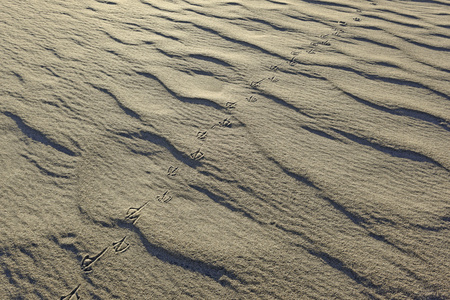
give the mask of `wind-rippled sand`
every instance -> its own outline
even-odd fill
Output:
[[[450,1],[324,0],[212,0],[50,0],[4,1],[0,5],[0,265],[0,299],[301,299],[450,299],[450,54]]]

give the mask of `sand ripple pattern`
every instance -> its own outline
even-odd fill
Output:
[[[1,299],[258,299],[450,299],[450,202],[450,2],[446,0],[423,1],[379,0],[165,0],[32,0],[28,1],[3,1],[0,5],[0,173],[0,228]]]

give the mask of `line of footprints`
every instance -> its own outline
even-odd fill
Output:
[[[111,246],[106,247],[95,256],[85,255],[81,262],[81,270],[85,273],[91,273],[95,264],[112,248],[115,254],[122,254],[130,248],[130,244],[126,242],[127,235],[121,239],[112,243]],[[125,214],[124,221],[133,225],[135,225],[140,218],[143,210],[152,200],[149,200],[138,207],[130,207]],[[309,48],[304,51],[309,54],[316,54],[316,48],[320,45],[331,46],[329,39],[325,39],[331,34],[325,34],[318,37],[326,40],[318,42],[312,42]],[[263,78],[259,80],[250,82],[250,88],[257,89],[265,81],[276,83],[280,80],[274,76]],[[80,284],[67,294],[61,297],[60,300],[78,300],[82,298],[78,295],[81,285]],[[230,116],[210,126],[210,130],[219,127],[232,127]],[[174,198],[170,195],[170,191],[166,190],[163,194],[156,197],[156,200],[162,203],[168,203]],[[198,161],[205,157],[200,148],[189,155],[192,160]],[[286,62],[291,66],[297,65],[297,57],[301,51],[292,51],[290,54],[294,56]],[[179,172],[179,167],[170,166],[167,171],[167,177],[175,177]],[[208,130],[198,131],[196,137],[203,142],[208,136]],[[237,102],[227,102],[224,107],[229,111],[234,110],[237,106]],[[244,99],[248,102],[253,103],[259,100],[255,95],[251,95]],[[332,35],[336,36],[340,36],[344,31],[338,28],[334,28]],[[278,65],[273,65],[268,69],[272,72],[277,72],[279,69]],[[342,21],[336,22],[342,26],[348,25]],[[354,20],[360,22],[359,18],[355,17]]]
[[[125,252],[130,248],[130,244],[126,242],[127,235],[123,237],[123,238],[117,241],[114,241],[111,245],[106,247],[97,254],[93,256],[87,255],[84,256],[81,262],[81,270],[86,274],[91,273],[96,262],[97,262],[103,257],[112,249],[115,254],[120,254]],[[139,207],[130,207],[127,211],[123,220],[128,223],[135,225],[141,216],[142,210],[149,204],[151,199],[143,204]],[[77,294],[81,287],[81,284],[80,284],[67,294],[60,297],[60,300],[77,300],[82,298]],[[167,203],[171,201],[172,197],[167,189],[163,194],[156,197],[156,200],[162,203]],[[170,166],[167,172],[167,176],[172,177],[177,175],[178,171],[178,167]]]
[[[112,249],[116,255],[128,250],[130,246],[126,241],[127,235],[121,239],[112,243],[112,245],[106,247],[97,254],[93,256],[87,255],[84,256],[81,262],[81,270],[87,274],[92,272],[94,265]],[[130,207],[127,211],[123,220],[124,221],[133,225],[136,225],[141,216],[144,209],[151,201],[150,199],[138,207]],[[61,297],[60,300],[77,300],[82,298],[78,294],[82,284],[80,284],[67,294]],[[166,190],[163,194],[156,197],[156,200],[162,203],[169,203],[173,198],[170,194],[170,190]],[[231,127],[231,120],[227,118],[211,126],[211,130],[217,127]],[[167,177],[175,177],[179,172],[179,167],[170,166],[167,171]],[[190,154],[191,159],[196,160],[201,160],[204,156],[200,149]],[[208,134],[206,130],[197,132],[197,138],[200,140],[205,140]],[[236,108],[237,102],[226,102],[226,108],[230,110]],[[252,96],[246,99],[250,102],[255,102],[256,98]]]

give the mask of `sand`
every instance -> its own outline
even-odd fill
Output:
[[[354,0],[47,0],[3,1],[0,5],[0,197],[0,299],[442,299],[450,299],[450,1]]]

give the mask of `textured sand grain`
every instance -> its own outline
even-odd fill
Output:
[[[450,1],[322,0],[238,0],[234,1],[178,0],[74,0],[4,1],[0,5],[0,251],[0,299],[116,299],[450,299],[450,154]],[[82,265],[100,253],[99,259],[82,271]]]

